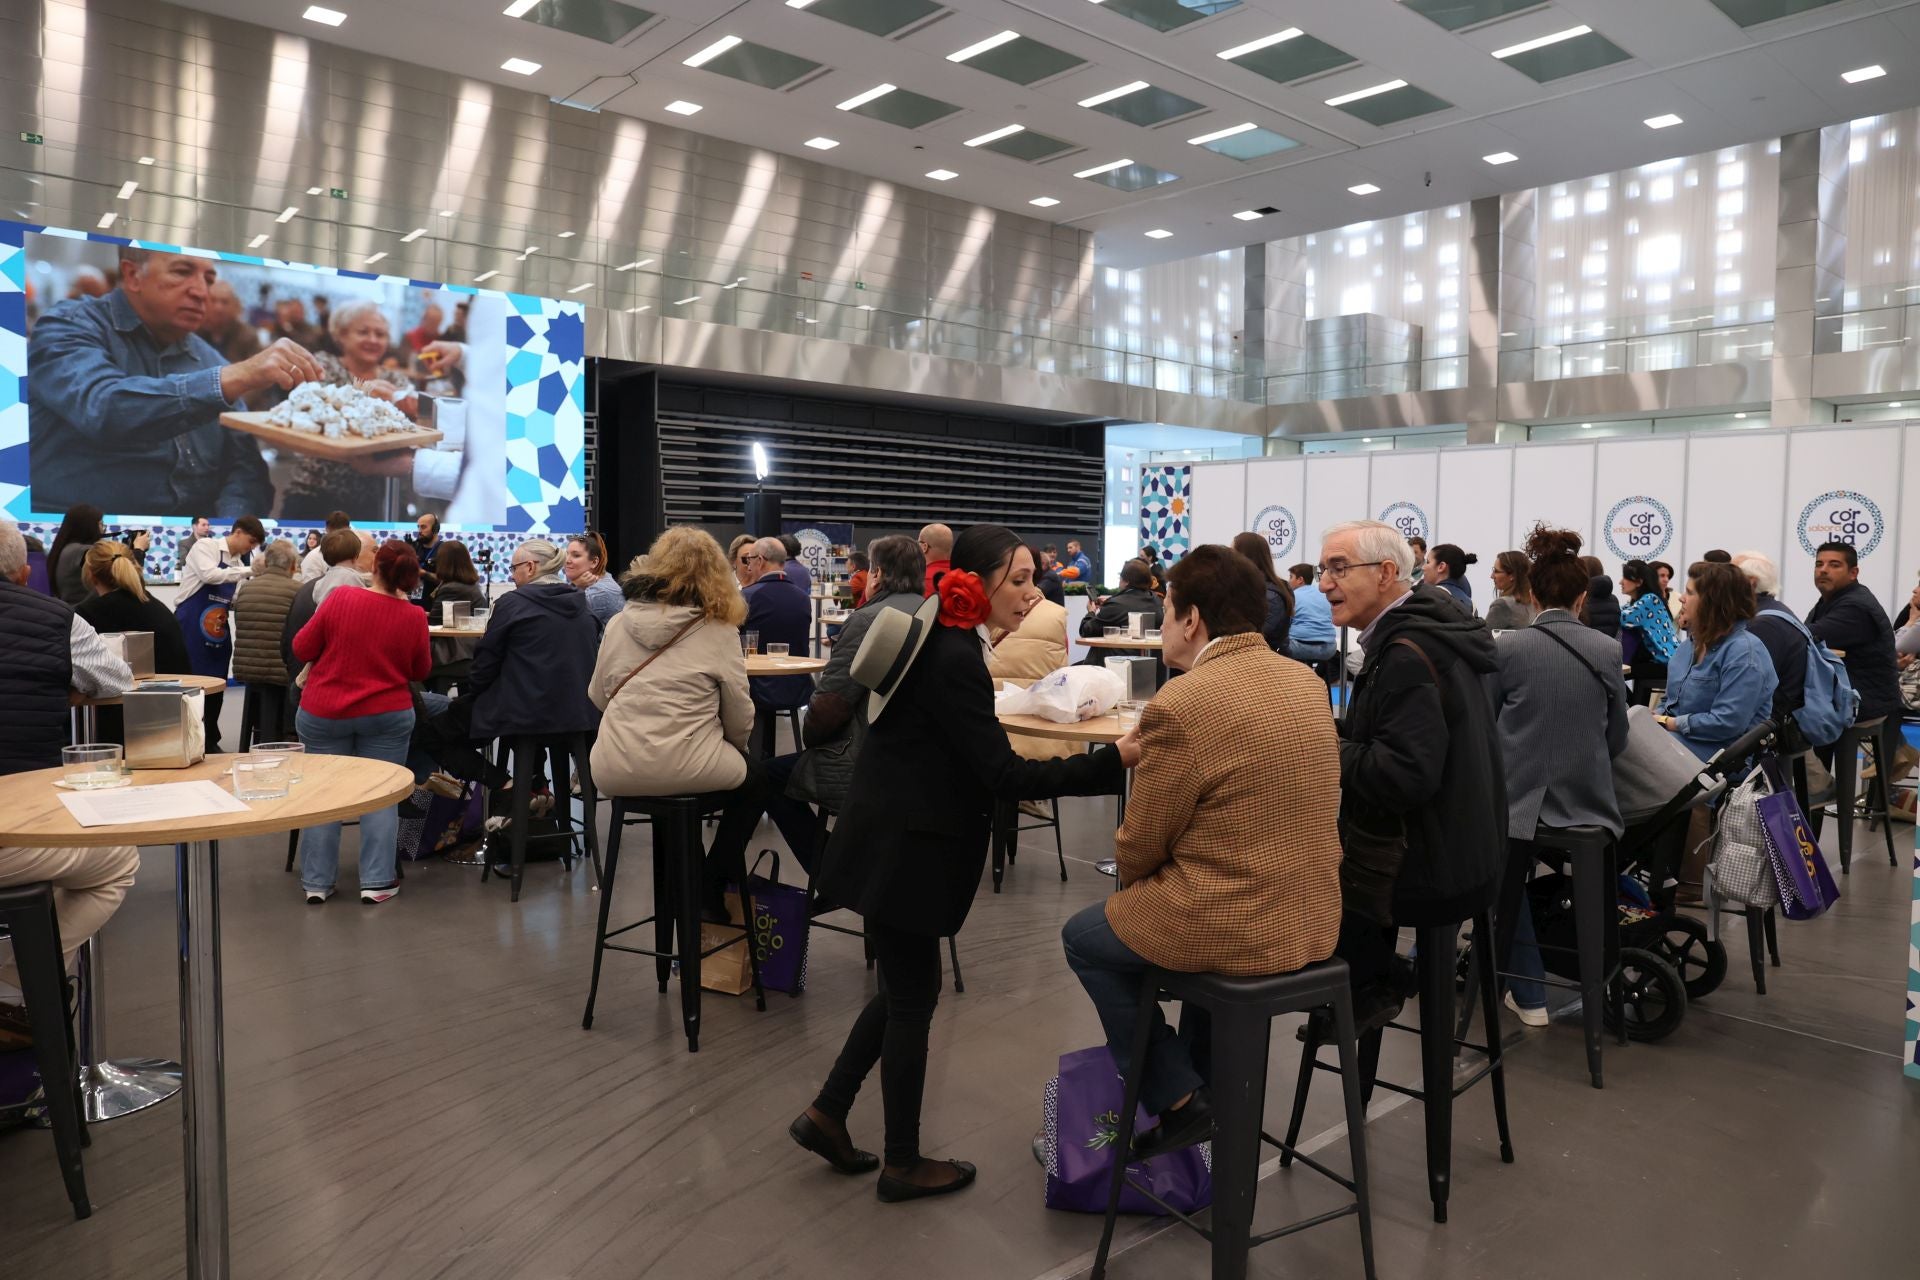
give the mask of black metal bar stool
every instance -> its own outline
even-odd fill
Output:
[[[1126,1084],[1115,1153],[1130,1152],[1157,1000],[1171,997],[1207,1014],[1211,1054],[1209,1087],[1216,1116],[1213,1142],[1211,1230],[1172,1209],[1135,1182],[1132,1186],[1211,1242],[1213,1280],[1245,1280],[1250,1248],[1351,1214],[1358,1218],[1365,1276],[1375,1277],[1365,1143],[1364,1104],[1347,963],[1336,957],[1286,974],[1248,978],[1149,970],[1143,978],[1135,1039],[1124,1077]],[[1295,1132],[1283,1143],[1264,1132],[1263,1111],[1269,1059],[1270,1023],[1275,1016],[1330,1007],[1340,1056],[1352,1177],[1346,1178],[1294,1148]],[[1251,1231],[1262,1141],[1281,1149],[1283,1163],[1296,1159],[1354,1194],[1350,1203],[1256,1236]],[[1104,1276],[1129,1162],[1116,1157],[1103,1233],[1090,1274],[1097,1280]]]
[[[796,752],[804,749],[801,722],[802,706],[776,708],[768,704],[754,701],[756,719],[751,731],[754,748],[759,758],[768,759],[777,754],[777,723],[780,716],[788,718]]]
[[[1484,1077],[1490,1076],[1502,1163],[1514,1162],[1507,1115],[1498,1014],[1497,982],[1492,965],[1478,966],[1479,992],[1488,1033],[1485,1046],[1457,1039],[1454,1032],[1454,983],[1460,920],[1448,924],[1417,927],[1416,969],[1419,982],[1419,1029],[1389,1022],[1390,1029],[1415,1032],[1421,1037],[1422,1087],[1413,1088],[1375,1078],[1382,1031],[1371,1031],[1362,1042],[1363,1092],[1369,1100],[1375,1084],[1424,1103],[1429,1187],[1435,1223],[1446,1223],[1450,1180],[1453,1100]],[[1337,1070],[1318,1061],[1319,1040],[1309,1024],[1286,1143],[1290,1146],[1297,1141],[1314,1069]],[[1483,1055],[1483,1061],[1462,1080],[1454,1079],[1454,1060],[1460,1047]],[[1476,938],[1494,938],[1490,912],[1482,909],[1472,918]],[[1283,1150],[1282,1167],[1290,1161]]]
[[[678,960],[683,1024],[690,1052],[698,1052],[701,997],[700,972],[702,959],[739,943],[734,939],[703,950],[701,946],[701,897],[704,855],[700,820],[703,814],[725,804],[725,792],[701,795],[613,798],[610,836],[606,851],[591,981],[582,1026],[591,1030],[604,951],[612,950],[654,957],[660,993],[666,993],[673,963]],[[617,929],[608,929],[621,838],[628,811],[644,811],[653,821],[653,914]],[[757,1009],[764,1012],[766,1005],[748,924],[717,926],[735,932],[745,940]],[[654,948],[643,948],[614,943],[611,939],[650,923],[654,925]],[[754,912],[745,897],[746,868],[742,857],[731,871],[743,891],[743,914],[749,922]]]
[[[57,1161],[76,1220],[89,1218],[91,1207],[85,1183],[82,1149],[89,1141],[84,1125],[73,1026],[66,1006],[66,976],[51,883],[36,883],[0,888],[0,931],[10,937],[33,1036],[33,1049],[53,1134]]]
[[[597,827],[597,795],[590,776],[588,735],[583,732],[557,734],[529,734],[504,736],[500,741],[501,760],[511,759],[510,823],[507,829],[512,901],[518,902],[523,879],[527,845],[530,840],[566,839],[568,846],[562,858],[570,870],[574,841],[579,840],[599,877],[600,854]],[[536,836],[529,833],[532,782],[543,750],[556,794],[556,820],[562,829]],[[579,823],[573,818],[567,779],[577,770],[585,815]],[[490,852],[482,861],[482,880],[489,878],[496,855]]]
[[[238,751],[248,751],[256,738],[274,741],[292,738],[293,722],[290,711],[286,686],[249,682],[245,687]],[[263,723],[268,731],[262,732]]]
[[[1882,829],[1891,866],[1898,866],[1889,813],[1887,775],[1897,757],[1898,725],[1890,735],[1886,716],[1850,724],[1833,746],[1833,774],[1838,822],[1838,849],[1842,875],[1850,874],[1854,816],[1857,808]],[[1868,784],[1864,804],[1856,806],[1859,752],[1868,751],[1875,774]],[[1822,806],[1819,815],[1807,815],[1817,824],[1827,807]],[[1814,833],[1818,837],[1821,828],[1816,824]]]
[[[805,892],[807,896],[809,929],[818,929],[861,938],[864,944],[866,967],[871,971],[875,963],[872,947],[864,931],[826,922],[818,918],[817,907],[818,901],[812,886],[812,871],[803,868],[806,872]],[[816,808],[817,850],[824,854],[835,812],[823,804],[817,804]],[[957,940],[952,934],[947,937],[955,994],[965,993],[964,980],[957,951]]]
[[[1050,819],[1021,824],[1019,801],[995,800],[991,854],[993,892],[1000,892],[1006,868],[1017,859],[1019,834],[1027,831],[1051,829],[1054,833],[1060,878],[1063,883],[1069,879],[1065,862],[1062,830],[1057,798],[1047,801],[1051,808]]]

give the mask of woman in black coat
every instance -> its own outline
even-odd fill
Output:
[[[874,718],[854,769],[849,798],[830,840],[816,886],[824,896],[860,912],[879,967],[879,990],[857,1018],[844,1047],[814,1103],[789,1128],[794,1140],[844,1173],[865,1173],[880,1165],[876,1157],[853,1147],[845,1123],[859,1088],[877,1061],[880,1065],[885,1119],[885,1165],[877,1190],[881,1201],[900,1201],[961,1190],[976,1177],[973,1164],[921,1158],[919,1129],[930,1021],[942,981],[939,939],[958,932],[972,903],[986,862],[994,800],[1116,793],[1122,781],[1126,746],[1056,760],[1026,761],[1015,754],[993,711],[993,685],[986,666],[988,628],[1014,631],[1039,598],[1032,554],[1016,535],[999,525],[974,525],[959,537],[940,585],[938,621],[879,715]]]
[[[1264,537],[1254,532],[1244,532],[1234,536],[1231,547],[1235,552],[1251,562],[1260,573],[1265,586],[1267,608],[1262,634],[1269,648],[1282,656],[1289,656],[1290,627],[1295,604],[1292,586],[1278,574],[1274,564],[1270,545]]]

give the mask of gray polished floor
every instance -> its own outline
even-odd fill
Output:
[[[1095,1019],[1059,955],[1058,925],[1109,886],[1090,866],[1112,824],[1112,802],[1066,801],[1072,881],[1058,882],[1050,839],[1033,832],[1002,896],[984,892],[960,940],[968,991],[946,995],[936,1019],[923,1140],[928,1151],[977,1161],[980,1185],[952,1200],[881,1206],[868,1179],[843,1179],[789,1144],[784,1127],[811,1096],[871,983],[856,939],[816,933],[805,997],[772,996],[763,1015],[745,1001],[709,996],[700,1054],[687,1055],[674,998],[656,995],[646,960],[611,956],[593,1032],[579,1029],[597,900],[585,869],[532,868],[521,903],[471,869],[415,863],[396,901],[365,909],[346,894],[319,909],[302,906],[279,839],[240,840],[222,848],[234,1274],[245,1278],[865,1277],[1009,1280],[1081,1274],[1098,1238],[1098,1219],[1047,1212],[1028,1145],[1058,1053],[1098,1042]],[[1484,1087],[1458,1104],[1451,1224],[1429,1221],[1419,1107],[1379,1098],[1369,1132],[1381,1276],[1885,1277],[1915,1275],[1914,1196],[1920,1185],[1920,1089],[1899,1074],[1909,873],[1876,860],[1864,826],[1845,901],[1822,921],[1780,928],[1785,963],[1754,996],[1736,923],[1731,978],[1664,1044],[1607,1050],[1607,1090],[1587,1087],[1577,1024],[1523,1033],[1508,1019],[1516,1165],[1500,1165]],[[71,1222],[44,1132],[0,1135],[0,1275],[38,1280],[162,1280],[183,1274],[178,1102],[96,1128],[86,1162],[95,1216]],[[170,851],[149,850],[139,884],[109,928],[115,1056],[176,1054]],[[1356,1232],[1344,1222],[1264,1247],[1253,1262],[1257,1276],[1359,1276]],[[1205,1276],[1205,1245],[1158,1222],[1132,1220],[1112,1273],[1122,1277]],[[1331,1187],[1297,1170],[1263,1182],[1259,1221],[1277,1223],[1334,1203]],[[1344,1166],[1333,1077],[1322,1076],[1306,1126]],[[1281,1125],[1296,1058],[1291,1024],[1276,1028],[1269,1116]],[[644,861],[629,859],[615,916],[643,915]],[[856,1137],[880,1144],[877,1080],[854,1111]],[[1394,1037],[1386,1072],[1413,1079],[1412,1037]]]

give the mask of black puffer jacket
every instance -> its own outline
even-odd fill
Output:
[[[1618,640],[1620,632],[1621,609],[1611,578],[1605,575],[1591,577],[1584,621],[1586,625]]]
[[[1413,925],[1457,921],[1492,903],[1506,858],[1507,805],[1502,762],[1489,693],[1482,679],[1497,669],[1493,637],[1483,621],[1465,616],[1450,596],[1437,587],[1417,587],[1407,600],[1382,616],[1369,640],[1348,713],[1340,723],[1343,833],[1354,823],[1376,834],[1405,830],[1409,849],[1393,894],[1396,924]],[[1438,688],[1426,663],[1397,638],[1419,646],[1440,678]]]

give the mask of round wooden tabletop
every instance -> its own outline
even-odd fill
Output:
[[[1078,639],[1081,645],[1092,648],[1105,648],[1127,650],[1160,650],[1164,646],[1161,638],[1141,639],[1133,639],[1126,637],[1100,637],[1085,637]]]
[[[428,633],[431,638],[440,639],[450,638],[479,640],[485,633],[484,628],[471,629],[440,626],[429,626]]]
[[[210,694],[226,689],[226,682],[222,677],[193,674],[173,675],[157,674],[135,678],[136,691],[142,685],[155,682],[176,682],[189,690],[196,690]],[[70,691],[70,706],[119,706],[123,702],[119,695],[107,697],[89,698]]]
[[[998,717],[1000,724],[1010,733],[1047,740],[1110,744],[1118,741],[1122,735],[1116,715],[1108,714],[1073,723],[1061,723],[1030,715],[1003,715]]]
[[[60,800],[61,789],[52,785],[64,772],[57,768],[0,776],[0,846],[97,847],[120,845],[156,845],[274,833],[358,817],[396,803],[412,794],[415,786],[411,772],[401,766],[371,759],[307,754],[301,761],[302,778],[283,799],[248,801],[249,813],[221,814],[155,823],[81,827]],[[237,756],[221,753],[184,769],[134,770],[133,786],[211,780],[231,790],[228,770]]]
[[[770,676],[814,674],[824,670],[828,664],[828,659],[802,656],[774,657],[764,654],[751,654],[745,658],[747,674],[751,676]]]

